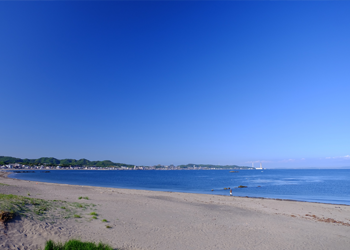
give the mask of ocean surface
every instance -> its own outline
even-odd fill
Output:
[[[229,190],[224,190],[224,188],[232,188],[234,196],[241,196],[285,199],[336,204],[345,204],[350,205],[350,169],[338,170],[304,170],[267,170],[240,170],[236,173],[232,173],[228,170],[222,170],[154,171],[133,171],[95,170],[50,170],[49,173],[39,170],[32,173],[13,173],[9,177],[25,180],[82,185],[134,189],[178,192],[211,194],[220,195],[229,195]],[[248,186],[246,188],[235,188],[240,185]]]

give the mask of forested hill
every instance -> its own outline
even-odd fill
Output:
[[[177,167],[184,168],[188,168],[199,167],[206,168],[223,169],[255,169],[252,167],[246,166],[228,165],[219,165],[201,164],[189,164],[185,165],[180,165]]]
[[[60,160],[52,157],[43,157],[36,159],[26,159],[28,158],[23,159],[19,158],[4,156],[0,156],[0,165],[4,165],[8,164],[19,163],[25,165],[31,165],[29,166],[38,165],[57,166],[59,165],[64,167],[67,166],[89,166],[104,167],[115,166],[119,167],[122,166],[129,167],[133,167],[134,165],[119,163],[115,163],[109,160],[99,161],[90,161],[86,159],[74,160],[76,159],[64,159]]]

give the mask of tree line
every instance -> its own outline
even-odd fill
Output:
[[[52,157],[43,157],[36,159],[29,159],[25,158],[25,159],[18,158],[6,156],[0,156],[0,165],[4,165],[18,163],[23,165],[34,166],[38,165],[55,166],[60,166],[64,167],[73,166],[86,166],[107,167],[114,166],[119,167],[123,166],[128,167],[133,167],[134,165],[119,163],[115,163],[109,160],[99,161],[90,161],[86,159],[74,160],[76,159],[64,159],[60,160]]]

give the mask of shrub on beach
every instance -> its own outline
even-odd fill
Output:
[[[12,212],[0,211],[0,220],[3,224],[4,223],[14,218],[14,213]]]
[[[97,244],[92,242],[83,242],[79,240],[75,240],[73,239],[63,244],[61,243],[56,243],[50,240],[46,242],[46,245],[44,250],[113,250],[113,248],[106,244],[101,243],[101,242]]]

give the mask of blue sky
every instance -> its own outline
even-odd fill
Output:
[[[0,90],[1,96],[0,155],[28,158],[49,157],[115,161],[139,165],[200,163],[249,165],[253,162],[263,162],[263,166],[269,168],[327,168],[350,167],[350,14],[350,2],[314,1],[232,1],[228,2],[204,1],[161,1],[40,2],[0,2]]]

